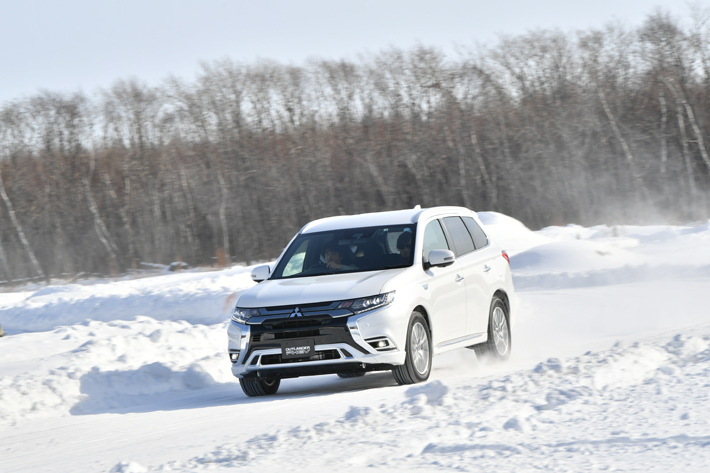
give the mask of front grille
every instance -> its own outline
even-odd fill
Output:
[[[320,335],[320,330],[301,330],[299,331],[291,331],[269,332],[260,333],[252,335],[252,341],[255,343],[263,342],[274,340],[287,340],[308,337],[314,337]]]
[[[341,357],[338,351],[333,349],[333,350],[318,351],[312,356],[308,358],[282,360],[281,354],[265,355],[261,355],[261,362],[262,366],[286,363],[307,362],[323,360],[331,360],[340,359]]]
[[[319,330],[302,330],[295,332],[283,332],[267,333],[262,335],[262,340],[269,340],[267,339],[279,340],[296,339],[306,337],[314,337],[320,334]]]
[[[304,310],[315,311],[323,311],[334,308],[341,301],[331,301],[329,302],[324,302],[304,304],[283,306],[276,306],[266,307],[262,309],[263,313],[286,312],[290,313],[297,308],[302,311]]]
[[[327,324],[332,318],[329,316],[324,317],[308,317],[285,319],[269,320],[265,321],[260,325],[269,330],[295,329],[296,328],[311,327],[323,325]]]
[[[354,350],[363,351],[353,339],[347,326],[347,317],[332,317],[324,314],[297,318],[276,318],[252,325],[250,339],[244,359],[249,360],[253,351],[268,350],[276,350],[281,351],[283,342],[288,340],[305,339],[311,339],[315,345],[329,345],[343,343],[352,346]],[[273,355],[261,355],[265,357],[273,357]],[[323,358],[327,359],[338,359],[336,358]],[[263,358],[261,364],[265,364]]]

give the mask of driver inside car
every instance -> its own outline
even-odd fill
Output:
[[[332,241],[326,245],[324,255],[326,265],[328,269],[333,270],[351,270],[358,269],[355,265],[348,265],[343,263],[343,257],[342,250],[336,242]]]
[[[400,264],[407,264],[410,260],[412,244],[412,238],[411,233],[407,232],[403,232],[398,238],[397,243],[397,248],[399,252],[400,256]]]

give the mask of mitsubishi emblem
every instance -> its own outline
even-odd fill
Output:
[[[301,317],[303,316],[302,312],[300,312],[298,307],[296,307],[293,312],[289,315],[289,318],[296,317]]]

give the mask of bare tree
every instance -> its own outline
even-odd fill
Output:
[[[706,145],[710,124],[710,34],[704,12],[696,11],[689,27],[663,11],[654,11],[638,29],[616,24],[571,34],[549,29],[505,37],[490,46],[465,49],[456,58],[423,44],[407,50],[391,48],[349,60],[311,60],[297,66],[262,60],[247,64],[224,60],[203,64],[194,82],[171,78],[155,88],[134,79],[121,80],[95,97],[45,92],[0,106],[0,272],[10,279],[124,271],[143,262],[168,263],[177,259],[203,265],[271,259],[306,221],[331,215],[444,204],[505,212],[532,227],[566,223],[641,222],[659,218],[680,221],[710,217],[710,160]]]

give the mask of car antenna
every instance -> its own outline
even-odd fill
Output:
[[[421,205],[417,204],[413,209],[414,210],[421,210]]]

